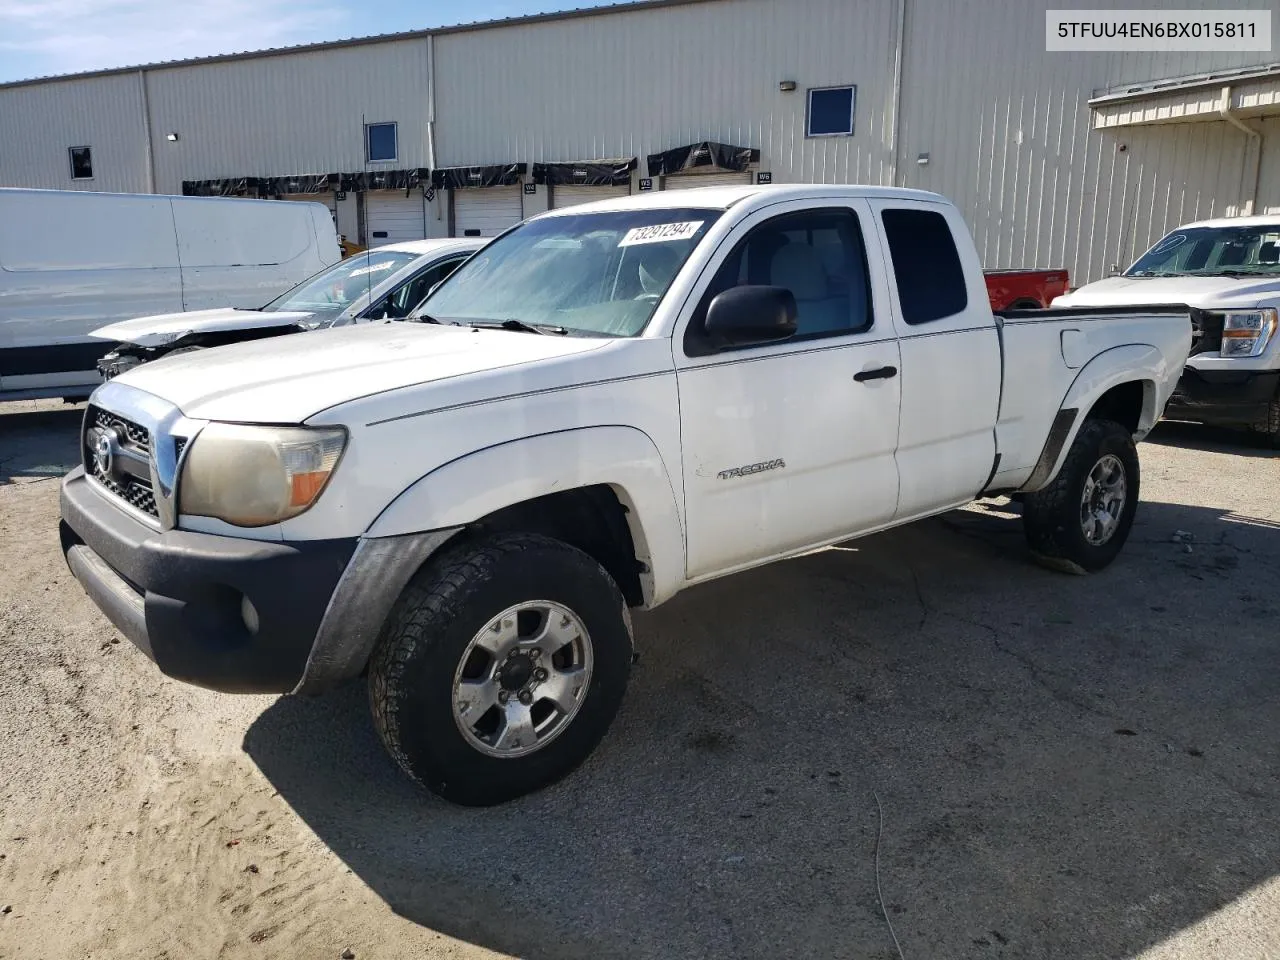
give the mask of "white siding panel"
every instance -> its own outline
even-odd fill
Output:
[[[148,192],[141,87],[138,73],[42,83],[0,89],[0,186],[136,193]],[[92,147],[93,180],[71,180],[68,147],[88,145]]]
[[[148,73],[159,192],[181,192],[181,181],[232,176],[280,176],[428,166],[426,125],[429,83],[427,40],[414,39],[249,59],[160,69]],[[397,122],[398,158],[394,163],[365,163],[364,122]],[[178,142],[165,141],[165,133],[178,132]]]
[[[903,75],[900,184],[943,192],[959,205],[971,227],[985,267],[1067,267],[1075,284],[1101,278],[1113,264],[1127,264],[1154,239],[1179,222],[1196,217],[1232,215],[1241,212],[1244,135],[1219,121],[1096,131],[1088,98],[1120,85],[1269,62],[1272,53],[1045,53],[1043,42],[1046,8],[1097,8],[1096,0],[978,0],[947,6],[909,2]],[[1154,0],[1126,0],[1126,8],[1165,8]],[[1220,9],[1212,0],[1191,0],[1179,8]],[[1268,0],[1239,0],[1233,7],[1268,9]],[[927,166],[914,162],[921,152],[931,155]]]
[[[1280,149],[1275,146],[1280,143],[1280,116],[1260,122],[1254,121],[1253,125],[1262,131],[1265,145],[1263,150],[1259,172],[1258,202],[1255,211],[1261,214],[1280,214]]]
[[[437,131],[441,165],[567,160],[606,156],[638,156],[644,173],[644,155],[707,139],[762,149],[760,169],[772,171],[775,181],[887,182],[891,150],[890,127],[896,0],[727,0],[449,34],[437,37]],[[852,138],[804,138],[805,88],[847,83],[858,85],[857,133]],[[787,94],[777,89],[780,79],[795,79],[799,89]]]

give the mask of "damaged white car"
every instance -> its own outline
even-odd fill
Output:
[[[259,309],[225,308],[147,316],[108,325],[93,331],[90,336],[119,344],[98,362],[98,369],[107,381],[136,366],[171,354],[372,320],[404,318],[428,295],[429,291],[488,241],[475,238],[410,241],[382,246],[348,258],[325,269]]]

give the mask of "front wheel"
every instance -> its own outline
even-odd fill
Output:
[[[1050,565],[1080,574],[1102,570],[1114,560],[1126,541],[1135,517],[1139,496],[1140,470],[1136,447],[1131,434],[1121,423],[1091,418],[1081,427],[1055,480],[1045,488],[1025,496],[1023,512],[1024,533],[1034,555]]]
[[[406,588],[388,622],[371,663],[368,683],[375,725],[388,751],[409,775],[442,798],[465,805],[484,806],[504,802],[554,782],[576,768],[602,739],[623,698],[632,659],[631,620],[618,586],[592,557],[562,542],[533,534],[503,534],[461,546],[423,569]]]
[[[1252,429],[1254,433],[1261,436],[1263,440],[1280,449],[1280,393],[1270,400],[1265,417],[1252,425]]]

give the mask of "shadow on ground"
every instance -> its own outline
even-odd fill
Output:
[[[1280,449],[1264,436],[1245,429],[1233,429],[1186,422],[1165,420],[1159,423],[1144,442],[1165,446],[1227,453],[1243,457],[1280,458]]]
[[[0,484],[33,482],[61,477],[79,462],[78,435],[84,413],[83,405],[52,407],[45,403],[38,407],[32,404],[0,404]]]
[[[386,759],[368,721],[362,689],[350,688],[320,700],[282,699],[262,714],[245,736],[246,751],[312,830],[399,914],[440,932],[523,957],[895,957],[877,901],[875,868],[879,794],[884,814],[880,877],[885,905],[908,957],[1112,957],[1132,954],[1207,916],[1276,872],[1280,705],[1275,686],[1280,528],[1202,508],[1146,503],[1122,560],[1099,577],[1064,577],[1027,563],[1016,517],[998,502],[688,591],[636,624],[642,655],[623,711],[596,755],[576,775],[539,794],[490,811],[453,808],[414,789]]]

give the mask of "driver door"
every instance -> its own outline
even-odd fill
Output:
[[[895,458],[900,400],[899,353],[890,314],[886,280],[879,257],[867,258],[864,238],[875,238],[865,201],[851,198],[840,202],[782,202],[747,219],[723,245],[686,306],[689,315],[673,341],[680,405],[687,547],[686,576],[691,580],[711,577],[889,523],[898,504],[898,474]],[[799,307],[797,333],[785,341],[714,351],[708,346],[701,329],[710,300],[721,291],[744,283],[780,286],[791,290]]]

